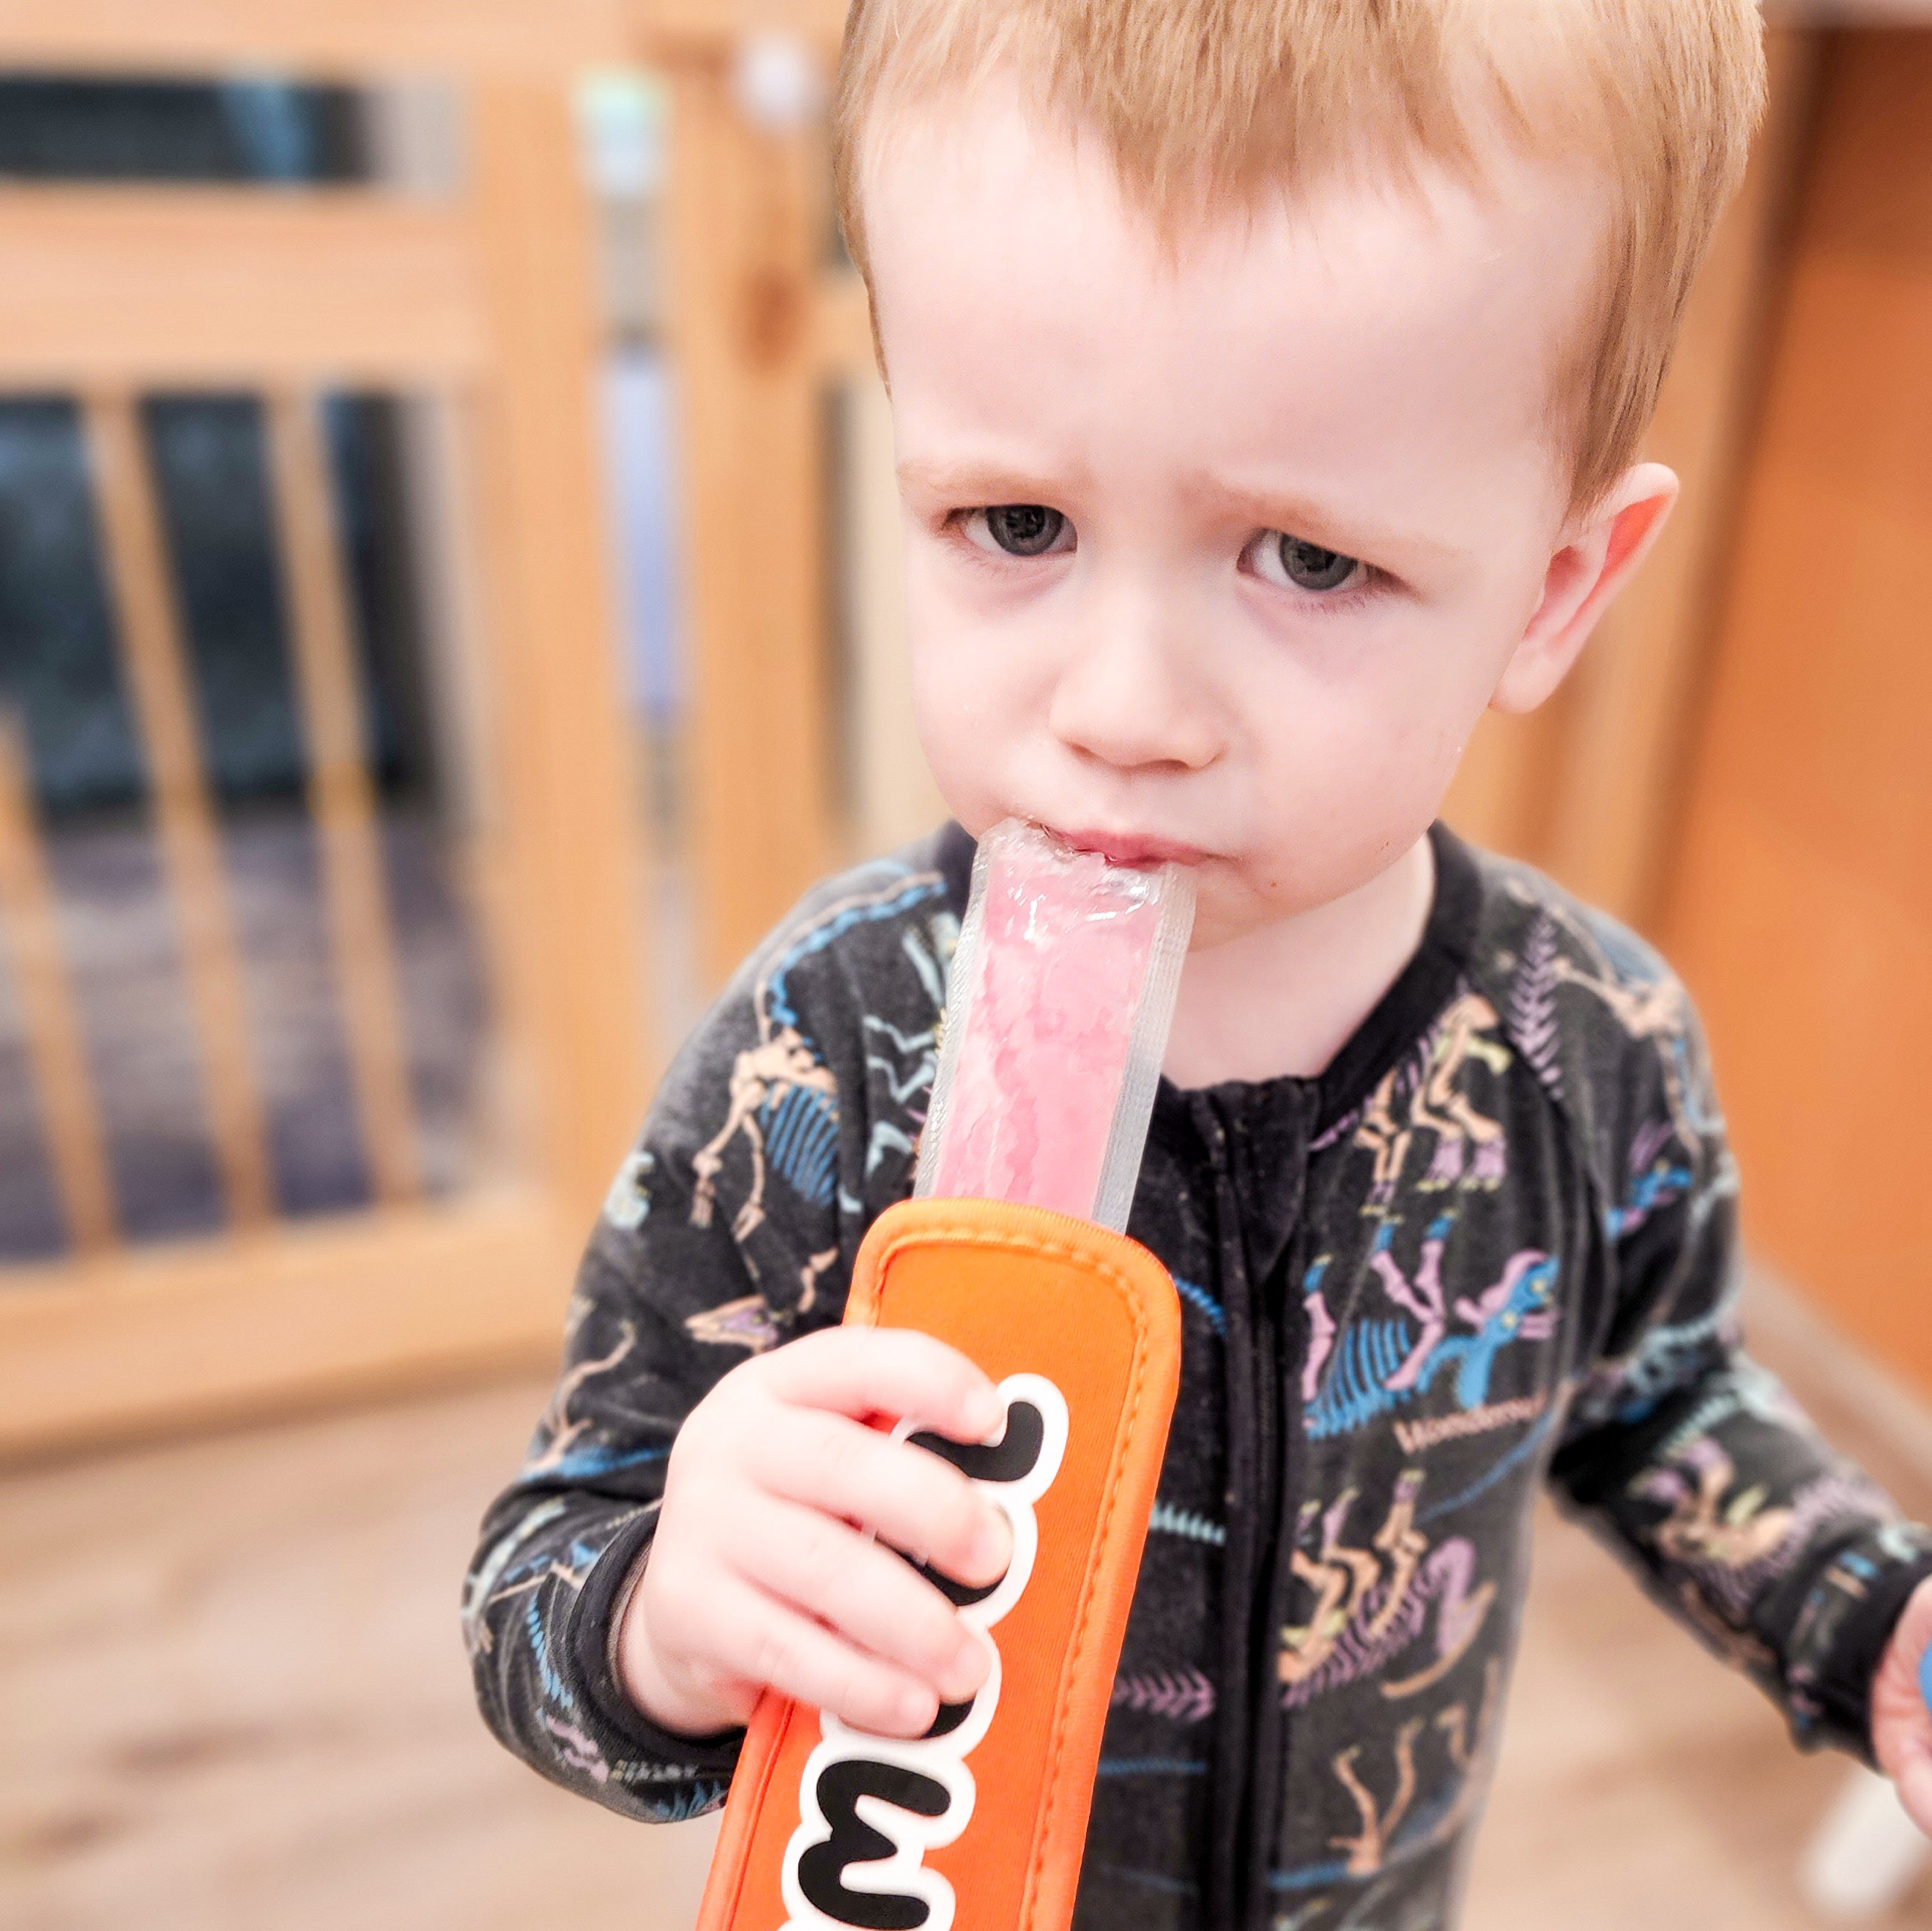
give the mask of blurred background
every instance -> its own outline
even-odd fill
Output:
[[[596,1910],[651,1931],[690,1924],[713,1826],[634,1827],[551,1789],[497,1750],[473,1713],[454,1612],[477,1517],[514,1465],[547,1393],[574,1254],[665,1058],[728,968],[813,877],[926,830],[940,814],[906,718],[888,421],[860,289],[831,224],[822,120],[838,0],[7,1],[0,8],[0,1921],[29,1928],[554,1925]],[[1932,1210],[1918,1126],[1932,1030],[1932,4],[1778,11],[1770,118],[1695,299],[1651,445],[1688,485],[1664,544],[1555,703],[1529,721],[1485,722],[1450,805],[1466,834],[1538,862],[1662,944],[1702,1006],[1742,1165],[1758,1349],[1915,1513],[1932,1511]],[[1484,1927],[1807,1927],[1829,1902],[1932,1924],[1932,1879],[1877,1789],[1784,1747],[1778,1721],[1552,1519],[1469,1918]]]

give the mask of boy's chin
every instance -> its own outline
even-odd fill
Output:
[[[1190,952],[1196,954],[1214,951],[1277,928],[1306,908],[1226,890],[1225,880],[1212,880],[1199,879],[1195,918],[1190,937]]]
[[[1273,934],[1285,937],[1284,928],[1316,914],[1343,913],[1346,902],[1376,887],[1389,867],[1365,868],[1366,876],[1353,868],[1340,868],[1334,877],[1303,876],[1284,880],[1276,868],[1246,874],[1238,862],[1222,861],[1197,870],[1197,907],[1189,949],[1192,954],[1207,952]]]

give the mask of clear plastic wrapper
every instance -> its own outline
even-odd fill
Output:
[[[999,1199],[1048,1208],[1125,1231],[1194,914],[1193,879],[1178,864],[1142,871],[1068,847],[1034,826],[1008,820],[980,841],[968,909],[953,964],[934,1093],[921,1143],[917,1195]]]

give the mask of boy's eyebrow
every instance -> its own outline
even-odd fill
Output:
[[[1348,510],[1326,506],[1289,488],[1273,489],[1262,481],[1196,470],[1186,475],[1185,487],[1190,495],[1224,505],[1262,527],[1280,530],[1342,553],[1366,555],[1376,561],[1398,560],[1406,567],[1449,562],[1461,553],[1454,546],[1430,536]]]
[[[1084,487],[1088,479],[1083,470],[1054,480],[1030,472],[1026,465],[975,458],[952,461],[914,456],[898,463],[896,472],[901,487],[974,505],[1036,502],[1050,503],[1064,495],[1070,487]]]

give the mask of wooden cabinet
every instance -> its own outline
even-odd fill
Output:
[[[1832,42],[1822,79],[1814,155],[1799,203],[1786,298],[1747,488],[1663,940],[1705,1012],[1742,1172],[1744,1223],[1751,1249],[1882,1358],[1932,1390],[1932,1138],[1922,1123],[1932,1075],[1932,31],[1846,34]]]

